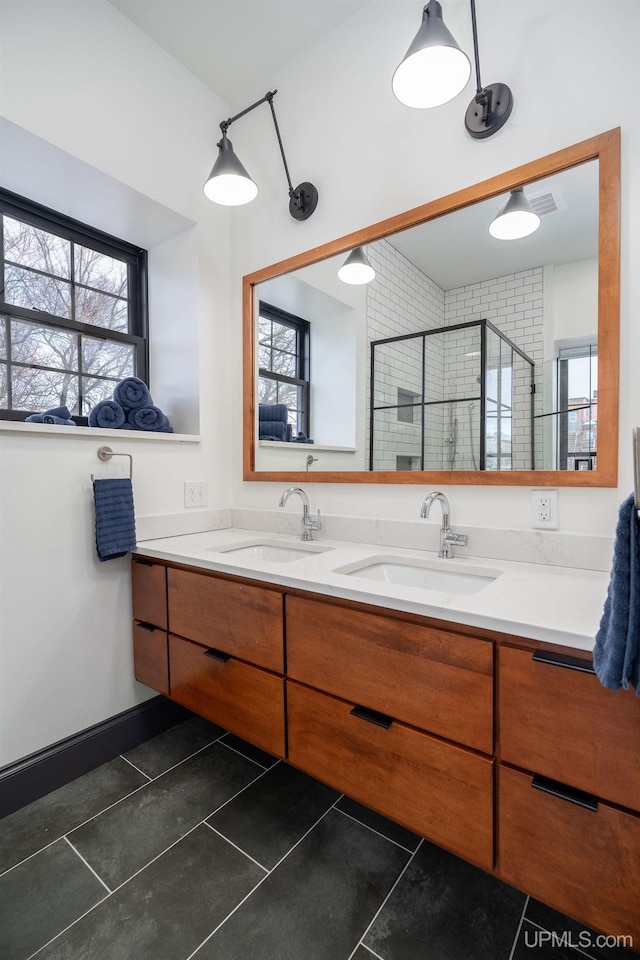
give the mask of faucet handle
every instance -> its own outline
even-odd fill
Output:
[[[305,516],[303,520],[304,526],[310,529],[317,530],[322,530],[322,522],[320,516],[320,511],[318,508],[317,514],[317,518],[314,518],[308,515]]]
[[[454,533],[449,530],[444,536],[443,539],[452,544],[457,544],[463,546],[468,546],[468,535],[458,534]]]

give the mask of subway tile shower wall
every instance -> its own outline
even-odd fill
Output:
[[[537,364],[543,359],[543,269],[535,268],[445,291],[403,256],[385,239],[370,245],[367,252],[377,276],[367,288],[367,341],[371,341],[485,318],[493,323]],[[476,380],[480,365],[468,362],[469,333],[460,332],[429,338],[426,362],[426,375],[431,399],[468,399],[479,395],[480,387]],[[465,418],[465,426],[456,428],[455,463],[456,469],[472,469],[478,464],[471,443],[477,449],[480,426],[480,406],[478,402],[470,411],[460,403],[455,406],[446,404],[427,409],[425,464],[426,469],[448,469],[452,448],[447,442],[452,433],[454,419]],[[376,415],[376,442],[375,469],[409,469],[420,455],[421,445],[420,417],[403,419],[394,409]],[[420,354],[401,341],[388,349],[376,363],[376,404],[398,404],[398,388],[420,396],[422,388]],[[521,402],[515,411],[512,425],[514,469],[528,469],[531,465],[531,443],[528,402]],[[513,390],[516,397],[528,397],[530,370],[525,362],[518,362],[513,369]],[[367,396],[370,403],[370,372],[367,368]],[[369,420],[367,416],[367,445],[369,441]]]

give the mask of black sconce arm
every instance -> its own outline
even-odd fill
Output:
[[[316,208],[318,200],[318,192],[314,185],[308,182],[303,182],[295,188],[293,187],[273,103],[273,99],[278,90],[268,91],[260,100],[259,100],[237,114],[220,123],[220,128],[224,136],[232,123],[249,113],[262,104],[268,102],[270,107],[279,147],[287,180],[290,201],[289,206],[290,214],[294,219],[302,221],[310,217]]]

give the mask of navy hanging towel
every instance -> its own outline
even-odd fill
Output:
[[[608,591],[594,649],[594,669],[603,686],[612,690],[635,688],[636,695],[640,695],[640,535],[638,513],[633,494],[621,504],[615,535],[613,563]]]
[[[93,480],[95,512],[95,528],[97,555],[101,562],[122,556],[136,548],[135,516],[131,478],[106,478]]]

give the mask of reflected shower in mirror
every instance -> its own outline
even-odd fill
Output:
[[[504,474],[500,482],[541,483],[565,475],[567,483],[606,485],[615,471],[615,436],[604,433],[615,425],[617,412],[618,242],[616,168],[619,130],[529,165],[538,172],[520,180],[527,200],[542,221],[534,234],[511,241],[493,238],[488,230],[525,167],[438,202],[344,240],[245,279],[245,374],[260,408],[259,417],[246,419],[245,473],[264,479],[308,470],[306,443],[314,443],[314,475],[356,481],[378,475],[386,482],[418,482],[425,473],[431,481],[456,473],[456,482],[490,482],[489,474]],[[337,274],[355,237],[376,273],[371,282],[357,287],[341,282]],[[268,438],[255,427],[271,403],[287,404],[291,441]]]

